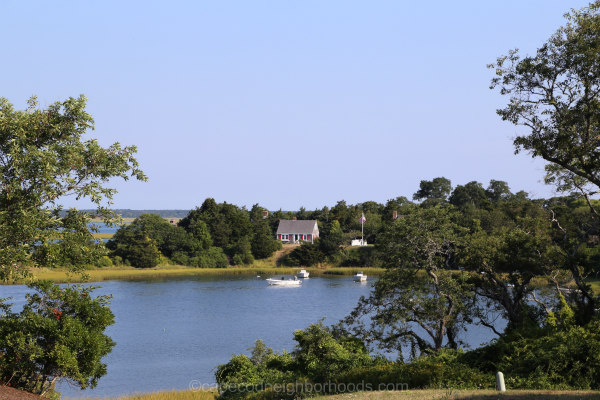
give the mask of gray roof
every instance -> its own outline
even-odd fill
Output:
[[[317,224],[317,220],[280,220],[279,225],[277,230],[277,234],[293,233],[304,234],[312,234],[316,224]]]

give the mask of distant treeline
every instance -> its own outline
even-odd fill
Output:
[[[115,213],[119,215],[123,218],[137,218],[143,214],[154,214],[158,215],[163,218],[183,218],[188,214],[190,210],[167,209],[147,210],[118,209],[114,209]],[[95,214],[96,210],[88,209],[90,210],[82,210],[83,212],[87,212],[91,214]]]

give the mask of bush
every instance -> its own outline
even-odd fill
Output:
[[[502,338],[486,348],[475,350],[472,355],[467,354],[473,363],[481,369],[492,372],[497,370],[504,371],[507,381],[514,387],[532,389],[600,389],[600,322],[596,321],[586,326],[573,326],[558,330],[554,329],[540,330],[537,335],[523,336],[516,334]]]
[[[200,268],[225,268],[229,266],[229,262],[226,256],[221,248],[217,247],[211,247],[205,251],[196,258],[196,266]]]
[[[290,266],[311,266],[317,264],[323,260],[324,256],[319,249],[318,239],[313,243],[304,243],[300,246],[296,248],[282,260],[282,264]]]
[[[27,303],[19,314],[13,313],[8,305],[0,302],[0,346],[0,382],[18,388],[37,393],[45,393],[52,389],[55,381],[60,378],[65,378],[70,384],[75,384],[81,388],[95,387],[99,378],[106,374],[106,365],[101,362],[102,358],[110,352],[115,344],[103,331],[114,322],[114,317],[107,304],[109,297],[103,296],[91,298],[92,288],[83,288],[79,286],[70,286],[61,288],[48,282],[40,282],[29,286],[37,292],[26,295]]]
[[[331,329],[320,323],[310,325],[307,329],[295,331],[294,338],[298,343],[293,353],[276,354],[259,340],[255,343],[251,358],[244,355],[236,355],[226,364],[217,367],[216,378],[222,392],[222,399],[250,398],[255,399],[270,399],[297,398],[315,394],[313,383],[325,383],[336,380],[347,369],[369,366],[374,363],[362,342],[354,338],[343,336],[335,336]],[[328,385],[323,385],[322,393],[328,391]]]
[[[366,366],[372,364],[372,360],[363,342],[355,338],[343,336],[335,338],[330,328],[325,327],[322,323],[312,324],[306,330],[297,330],[294,334],[294,339],[297,343],[296,349],[293,353],[300,372],[314,382],[326,382],[335,379],[343,372],[353,368]]]
[[[99,267],[108,267],[113,266],[113,262],[108,256],[104,256],[95,264]]]
[[[399,362],[385,362],[370,366],[350,370],[341,374],[338,378],[340,382],[351,383],[358,383],[363,382],[375,390],[389,388],[388,384],[401,389],[435,388],[446,387],[465,389],[492,388],[495,383],[495,375],[491,373],[484,373],[459,361],[462,352],[451,350],[444,350],[438,354],[426,355],[413,360],[409,363]]]

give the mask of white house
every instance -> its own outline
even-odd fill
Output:
[[[315,238],[319,237],[318,225],[316,220],[298,220],[295,219],[291,220],[280,220],[277,232],[277,239],[285,243],[298,243],[302,241],[305,241],[313,243]]]

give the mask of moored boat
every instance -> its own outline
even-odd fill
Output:
[[[299,278],[309,278],[309,272],[303,269],[296,275]]]
[[[364,275],[361,270],[361,272],[359,272],[353,276],[353,280],[357,282],[363,282],[367,280],[367,275]]]
[[[269,278],[265,281],[267,281],[269,285],[280,286],[299,286],[303,282],[296,277],[292,278],[281,277],[281,278],[274,279],[276,278]]]

